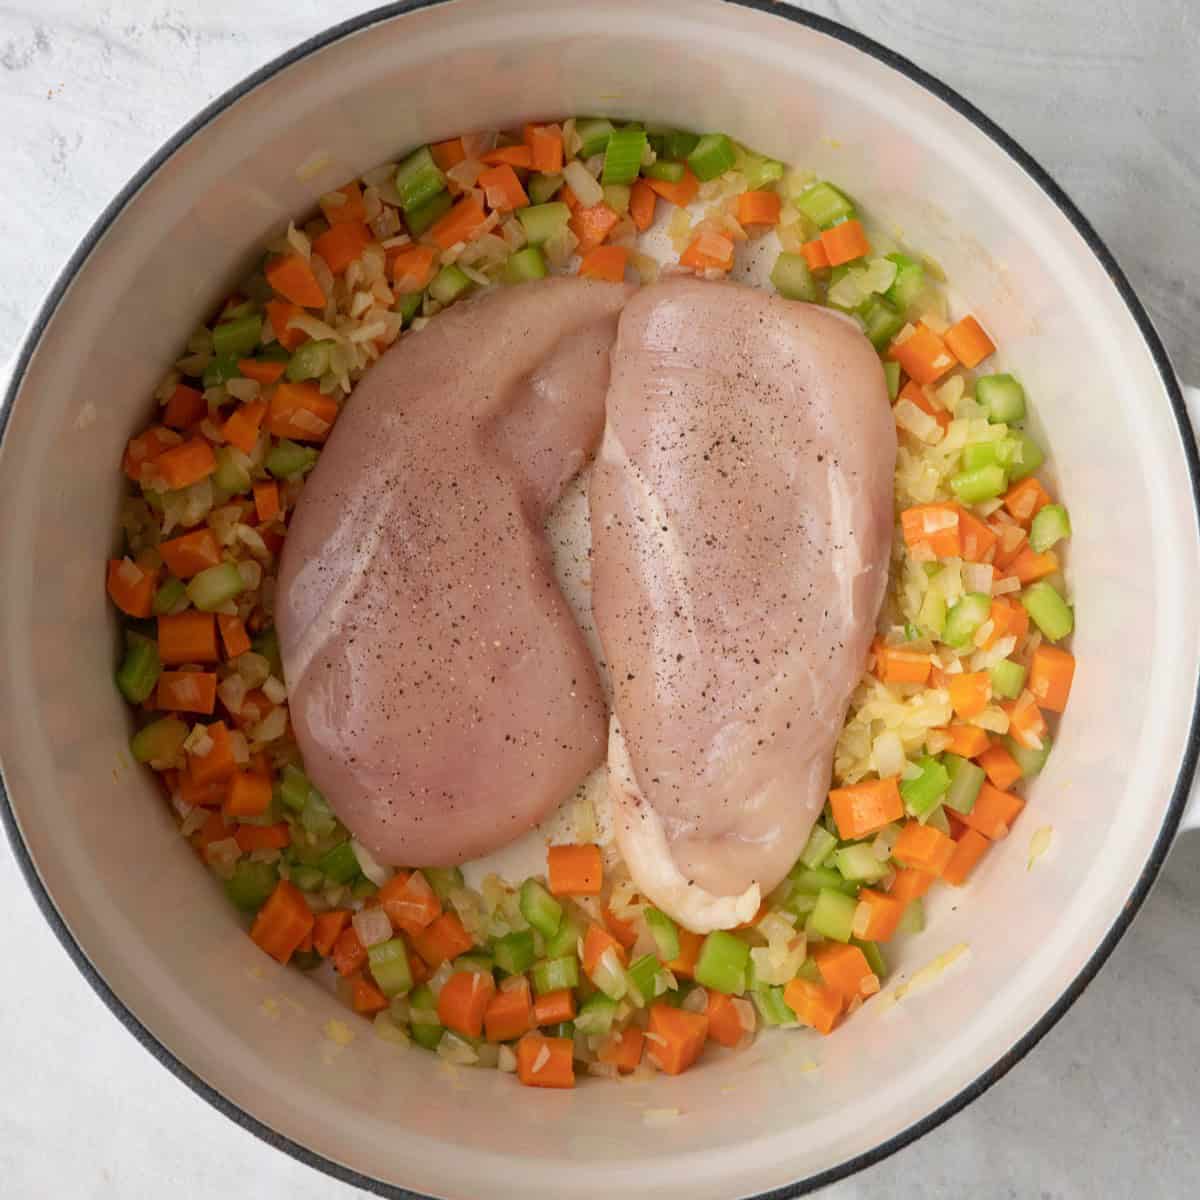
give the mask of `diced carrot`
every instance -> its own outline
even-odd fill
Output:
[[[585,973],[591,976],[596,969],[602,956],[611,948],[620,962],[624,964],[626,957],[624,949],[612,935],[595,923],[590,923],[584,938],[582,962]]]
[[[534,1015],[529,983],[526,978],[518,976],[515,981],[494,993],[484,1013],[484,1024],[487,1040],[495,1042],[512,1040],[522,1036],[534,1027]]]
[[[545,174],[556,174],[563,169],[564,159],[564,144],[562,132],[557,125],[541,125],[529,124],[524,127],[524,140],[530,148],[532,169]]]
[[[925,895],[936,878],[932,873],[913,868],[903,868],[897,872],[889,890],[888,895],[905,906],[912,900]]]
[[[809,269],[813,271],[827,269],[831,266],[827,251],[820,237],[818,237],[801,245],[801,252]]]
[[[916,382],[923,385],[934,383],[955,365],[955,360],[940,336],[923,324],[918,324],[912,334],[902,342],[892,342],[887,357],[899,363],[904,371]]]
[[[893,848],[892,858],[903,866],[914,868],[939,877],[954,853],[954,841],[937,829],[910,819],[905,825]]]
[[[238,771],[231,777],[224,809],[227,818],[259,817],[266,813],[270,806],[272,798],[272,786],[270,776],[252,771]]]
[[[582,206],[576,194],[568,184],[564,184],[561,188],[558,194],[558,199],[567,206],[568,210],[572,213],[578,210]]]
[[[267,388],[273,383],[277,383],[287,368],[286,362],[272,362],[265,359],[238,359],[238,369],[247,379],[251,379]]]
[[[599,847],[593,844],[569,844],[550,846],[547,854],[548,868],[548,888],[553,895],[570,895],[574,894],[595,895],[600,893],[603,882],[603,865]]]
[[[348,981],[351,988],[351,1006],[354,1012],[369,1017],[388,1008],[388,1000],[376,984],[360,972],[350,976]]]
[[[445,912],[412,938],[413,945],[419,955],[433,968],[470,950],[474,944],[473,938],[465,929],[457,915],[451,912]]]
[[[998,597],[992,600],[989,615],[994,630],[983,648],[989,648],[1003,637],[1012,636],[1020,639],[1027,633],[1029,625],[1028,613],[1022,605],[1013,602],[1004,597]]]
[[[1013,518],[1027,528],[1033,519],[1041,509],[1051,503],[1051,498],[1036,478],[1029,476],[1013,485],[1003,497],[1003,504]]]
[[[394,927],[414,937],[426,930],[442,913],[441,903],[423,875],[418,872],[398,874],[384,884],[377,893],[379,901]]]
[[[687,978],[694,978],[695,968],[704,939],[702,935],[680,927],[678,931],[680,946],[680,953],[678,957],[665,965],[673,974]]]
[[[234,721],[241,729],[250,728],[265,719],[275,707],[260,689],[254,688],[245,694],[240,711],[232,716]]]
[[[889,646],[881,644],[876,652],[876,676],[885,683],[924,683],[928,681],[932,667],[932,661],[928,652],[906,650],[898,646]]]
[[[271,299],[265,305],[266,312],[277,340],[284,349],[293,350],[308,339],[308,335],[302,330],[288,326],[292,318],[303,315],[303,308],[289,301],[278,299]]]
[[[1059,567],[1059,559],[1053,550],[1038,554],[1027,546],[1018,555],[1011,565],[1011,572],[1024,585],[1034,582],[1056,572]]]
[[[677,207],[687,207],[695,199],[700,186],[699,181],[689,168],[685,168],[683,177],[677,181],[656,180],[652,179],[647,180],[647,184],[655,194]]]
[[[969,368],[974,368],[994,352],[996,348],[993,342],[974,316],[968,315],[961,319],[946,332],[944,336],[947,345],[960,363]]]
[[[158,680],[155,702],[157,708],[166,711],[186,712],[211,715],[215,707],[217,679],[215,673],[184,671],[162,671]]]
[[[217,635],[214,614],[189,610],[179,614],[157,617],[157,640],[160,659],[164,665],[203,664],[218,662]]]
[[[280,497],[278,483],[272,480],[254,482],[253,487],[253,495],[256,515],[260,523],[266,523],[274,519],[280,512]]]
[[[886,942],[894,936],[907,906],[908,900],[896,895],[894,889],[887,893],[864,887],[858,895],[859,908],[855,915],[855,935],[869,941]],[[864,905],[866,914],[865,924],[860,925]],[[836,983],[826,975],[826,982]],[[911,872],[918,875],[923,873]]]
[[[527,170],[532,169],[532,151],[529,145],[522,144],[503,147],[498,147],[481,155],[479,160],[486,165],[507,165]]]
[[[461,136],[430,144],[429,149],[435,163],[441,170],[446,171],[464,161],[466,157],[466,153]]]
[[[198,573],[221,562],[221,548],[212,529],[205,527],[161,543],[159,549],[165,564],[172,574],[183,580],[189,579]]]
[[[268,427],[273,436],[311,442],[325,442],[338,413],[338,407],[333,398],[322,393],[316,384],[308,381],[296,383],[284,381],[276,386],[271,396],[268,417]]]
[[[430,231],[430,235],[439,247],[444,251],[461,242],[468,242],[478,235],[480,228],[487,219],[481,202],[476,196],[464,196],[451,209],[435,222]]]
[[[823,231],[820,235],[820,239],[827,256],[830,266],[837,266],[860,258],[870,252],[870,245],[860,221],[856,219],[849,219]]]
[[[608,930],[624,950],[630,949],[636,942],[638,938],[638,932],[636,927],[632,922],[621,919],[607,906],[602,911],[603,920]]]
[[[1022,771],[1016,760],[1004,746],[994,742],[978,759],[978,764],[984,769],[990,783],[1002,791],[1008,791],[1022,776]]]
[[[217,623],[227,658],[233,658],[247,652],[251,647],[251,642],[242,619],[236,615],[230,614],[217,614]]]
[[[799,1021],[826,1035],[832,1031],[842,1011],[843,1003],[839,992],[827,984],[814,982],[798,976],[789,982],[784,989],[784,1001],[796,1014]]]
[[[663,1001],[650,1006],[649,1012],[647,1056],[665,1073],[675,1075],[682,1073],[696,1061],[703,1049],[708,1034],[708,1019],[706,1015],[672,1007]]]
[[[1073,655],[1066,651],[1043,643],[1033,652],[1029,674],[1028,688],[1040,707],[1059,713],[1064,711],[1069,697],[1075,669],[1075,660]]]
[[[559,1024],[575,1019],[576,1007],[574,992],[567,987],[543,994],[534,1000],[534,1019],[537,1026]]]
[[[271,825],[262,826],[239,824],[235,833],[235,839],[243,853],[250,853],[257,850],[278,850],[288,847],[291,839],[290,829],[286,821]]]
[[[947,728],[937,731],[950,738],[946,749],[955,754],[968,759],[974,758],[983,753],[991,743],[986,731],[976,726],[955,723]]]
[[[437,1009],[439,1021],[448,1028],[466,1037],[477,1038],[482,1035],[484,1016],[495,992],[495,983],[491,974],[478,971],[457,971],[445,982],[438,997]]]
[[[222,434],[227,442],[245,454],[252,453],[257,442],[263,419],[267,411],[267,405],[261,401],[252,401],[241,405],[231,413],[222,426]]]
[[[680,265],[699,271],[714,269],[727,272],[732,269],[734,262],[734,244],[731,238],[723,234],[705,230],[698,234],[679,258]]]
[[[861,949],[856,946],[833,941],[820,944],[811,953],[824,982],[838,992],[845,1004],[878,991],[879,982]],[[871,894],[893,906],[898,903],[879,893]]]
[[[163,423],[171,429],[183,430],[208,416],[208,408],[202,392],[197,389],[181,384],[177,384],[163,411]]]
[[[107,593],[117,608],[131,617],[144,618],[151,616],[154,594],[157,586],[157,573],[142,568],[128,558],[109,560],[107,565],[106,586]]]
[[[619,220],[619,215],[608,205],[602,202],[589,207],[579,207],[570,217],[569,226],[579,241],[577,252],[581,255],[586,255],[589,251],[602,244]]]
[[[942,879],[953,886],[962,886],[991,844],[986,837],[974,829],[968,829],[956,843],[954,853],[950,861],[942,873]]]
[[[509,212],[529,204],[529,198],[511,165],[503,164],[482,171],[477,182],[479,187],[483,189],[488,207],[499,212]]]
[[[1047,729],[1046,722],[1031,692],[1026,688],[1017,700],[1001,706],[1010,718],[1009,734],[1022,746],[1032,749],[1040,749]]]
[[[155,468],[171,490],[177,490],[198,482],[212,474],[216,468],[216,460],[211,446],[204,438],[196,437],[163,451],[155,461]]]
[[[432,247],[421,245],[409,245],[387,253],[396,291],[405,294],[422,291],[433,278],[436,252]]]
[[[162,426],[153,426],[128,442],[122,463],[122,469],[128,477],[136,482],[141,482],[143,469],[155,463],[162,452],[171,446],[177,444],[177,438]]]
[[[840,837],[844,839],[858,839],[875,832],[904,815],[904,807],[895,776],[882,779],[862,782],[830,791],[829,800]]]
[[[329,957],[332,953],[337,940],[349,925],[352,915],[350,911],[345,909],[334,909],[316,915],[313,932],[314,949],[323,957]]]
[[[707,994],[707,1000],[704,1012],[708,1019],[707,1037],[721,1045],[732,1048],[740,1044],[747,1032],[743,1027],[736,1007],[731,997],[710,988]]]
[[[215,811],[210,813],[204,825],[193,835],[191,842],[195,849],[203,855],[209,846],[216,842],[226,840],[234,836],[234,829],[226,823],[220,811]]]
[[[959,513],[956,506],[948,503],[932,503],[908,508],[901,513],[901,522],[904,541],[910,549],[922,544],[927,544],[935,556],[941,558],[961,556],[962,550]]]
[[[982,834],[990,840],[998,840],[1006,836],[1012,823],[1023,809],[1025,801],[1020,797],[999,789],[988,782],[983,782],[971,812],[960,815],[964,824]]]
[[[936,420],[943,432],[951,422],[952,416],[948,411],[936,407],[926,396],[922,387],[914,381],[909,379],[899,393],[896,401],[906,400]]]
[[[183,803],[189,807],[219,808],[224,804],[228,788],[227,779],[219,779],[201,783],[195,782],[189,773],[185,771],[178,773],[178,785],[180,797]]]
[[[620,1074],[632,1073],[640,1065],[644,1044],[644,1036],[642,1030],[635,1026],[630,1026],[623,1030],[610,1034],[597,1052],[598,1061],[616,1066]]]
[[[352,262],[360,258],[364,250],[374,240],[370,229],[363,222],[349,222],[332,225],[327,231],[316,238],[313,243],[313,251],[321,257],[335,276],[344,274]]]
[[[335,969],[341,976],[348,976],[361,969],[366,963],[368,959],[367,951],[352,924],[348,922],[333,944],[332,955]]]
[[[962,543],[962,557],[968,562],[986,562],[991,551],[997,542],[997,535],[982,521],[962,506],[958,506],[960,535]]]
[[[952,707],[957,715],[965,720],[978,715],[986,708],[991,699],[992,692],[990,675],[986,670],[955,675],[948,677],[947,686]]]
[[[301,891],[288,880],[280,880],[254,920],[250,933],[252,940],[269,955],[285,965],[300,944],[312,932],[314,917]]]
[[[762,190],[742,192],[737,198],[736,217],[741,225],[774,225],[778,223],[781,211],[781,198],[777,192]]]
[[[281,530],[268,528],[259,530],[260,535],[267,549],[271,555],[278,557],[283,547],[284,540],[284,535]]]
[[[656,196],[648,181],[640,177],[632,184],[630,200],[630,215],[637,229],[642,233],[652,225],[655,216]]]
[[[207,733],[213,744],[204,756],[190,751],[187,756],[187,775],[195,784],[200,785],[228,779],[238,770],[228,729],[223,720],[208,724]]]
[[[990,526],[997,536],[996,550],[993,561],[998,570],[1007,571],[1027,544],[1028,536],[1025,529],[1016,524],[995,522]]]
[[[610,245],[601,245],[584,254],[580,267],[579,274],[583,277],[617,283],[623,281],[628,260],[628,248]]]
[[[573,1088],[575,1084],[574,1067],[574,1044],[572,1038],[549,1038],[537,1033],[529,1033],[518,1042],[516,1050],[518,1079],[524,1086],[555,1088]]]
[[[357,180],[352,182],[330,194],[330,199],[322,198],[320,204],[324,216],[331,225],[347,223],[362,223],[366,221],[366,208],[361,188]],[[339,195],[343,198],[341,203],[333,201],[334,195]]]
[[[268,284],[284,299],[302,308],[323,308],[327,299],[308,261],[298,254],[290,253],[272,259],[265,268],[265,274]]]

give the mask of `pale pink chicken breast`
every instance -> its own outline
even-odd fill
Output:
[[[357,386],[299,500],[286,543],[277,592],[277,622],[295,733],[308,772],[356,838],[382,862],[418,866],[456,863],[495,851],[537,824],[604,758],[606,706],[594,664],[553,576],[541,523],[564,487],[592,455],[602,432],[611,347],[627,287],[577,279],[558,279],[508,287],[453,307],[392,348]]]
[[[696,932],[746,921],[796,860],[827,797],[834,745],[867,655],[885,588],[893,522],[894,427],[879,357],[847,317],[738,285],[680,278],[642,289],[624,308],[615,345],[605,435],[590,483],[595,616],[615,692],[608,764],[617,840],[639,890]]]

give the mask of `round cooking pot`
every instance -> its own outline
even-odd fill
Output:
[[[97,991],[150,1051],[213,1104],[272,1143],[325,1170],[390,1195],[404,1189],[463,1200],[504,1193],[532,1200],[589,1200],[602,1194],[686,1200],[798,1193],[876,1160],[935,1125],[989,1086],[1044,1034],[1094,975],[1144,897],[1180,824],[1196,758],[1200,599],[1196,448],[1177,381],[1143,309],[1097,236],[1044,172],[972,106],[909,63],[846,29],[780,5],[713,0],[449,1],[382,8],[299,47],[215,103],[158,154],[104,213],[51,293],[21,354],[6,403],[0,465],[1,745],[8,831],[48,920]],[[941,982],[865,1008],[832,1037],[768,1032],[747,1053],[720,1055],[686,1076],[624,1086],[595,1081],[566,1094],[521,1089],[499,1072],[444,1069],[434,1057],[381,1044],[362,1023],[344,1048],[322,1033],[345,1010],[298,972],[276,967],[240,931],[221,889],[194,861],[147,774],[129,759],[130,718],[111,681],[118,637],[99,568],[115,539],[123,443],[146,421],[151,393],[186,336],[252,264],[264,237],[346,178],[419,143],[550,115],[596,112],[726,131],[762,150],[835,179],[913,245],[935,256],[1002,348],[996,367],[1017,371],[1033,397],[1056,484],[1076,523],[1068,562],[1079,615],[1077,680],[1056,748],[1009,843],[986,859],[965,891],[931,897],[929,930],[896,956],[900,978],[954,947],[968,946]],[[1052,826],[1051,849],[1028,869],[1030,835]]]

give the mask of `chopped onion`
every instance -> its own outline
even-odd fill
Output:
[[[517,1059],[513,1050],[507,1045],[500,1043],[498,1050],[497,1067],[500,1071],[508,1073],[515,1073],[517,1069]]]
[[[439,1042],[436,1051],[438,1057],[451,1064],[466,1066],[475,1065],[479,1059],[474,1047],[462,1037],[450,1031],[446,1031]],[[550,1052],[546,1051],[548,1057]]]
[[[903,770],[907,760],[900,736],[893,731],[886,731],[875,738],[872,748],[872,758],[875,769],[881,777],[899,776]]]
[[[351,846],[363,875],[378,887],[382,887],[395,873],[394,868],[382,865],[376,861],[367,848],[356,840],[352,838]]]
[[[706,989],[702,987],[694,987],[684,998],[681,1005],[682,1009],[695,1013],[704,1013],[708,1006],[708,994]]]
[[[364,947],[370,947],[390,940],[392,936],[392,926],[389,918],[382,908],[377,907],[363,910],[354,915],[352,922],[355,931]]]
[[[584,207],[590,207],[603,202],[603,189],[594,176],[585,165],[577,160],[573,160],[566,165],[563,173],[565,182],[570,187]]]
[[[232,877],[236,863],[241,854],[241,850],[236,840],[231,837],[210,843],[205,850],[205,858],[211,868],[223,879],[227,880]]]
[[[283,736],[287,727],[287,709],[283,705],[272,708],[266,717],[250,730],[250,735],[253,741],[263,744],[273,741]]]
[[[262,690],[270,702],[277,705],[283,703],[287,697],[286,686],[272,674],[262,685]]]
[[[258,688],[270,675],[270,663],[267,658],[253,651],[246,651],[235,659],[235,665],[238,673],[245,682],[248,688]]]

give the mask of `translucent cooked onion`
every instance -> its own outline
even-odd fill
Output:
[[[364,947],[370,947],[390,940],[392,936],[392,928],[390,919],[382,908],[376,907],[357,912],[352,919],[352,925]]]

